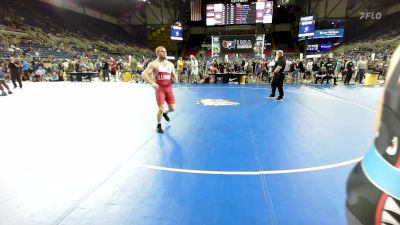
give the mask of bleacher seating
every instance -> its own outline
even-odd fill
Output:
[[[394,49],[400,44],[400,20],[396,19],[400,16],[400,12],[391,15],[385,16],[378,20],[372,25],[361,30],[356,28],[361,26],[361,21],[353,21],[354,23],[348,25],[345,29],[345,41],[340,44],[340,45],[333,50],[336,52],[340,52],[348,54],[353,52],[359,55],[370,56],[373,51],[376,55],[376,57],[381,58],[386,60],[388,56],[392,54]]]
[[[112,52],[116,52],[136,54],[140,53],[149,54],[150,50],[144,50],[139,43],[135,42],[135,38],[118,26],[98,19],[67,10],[62,9],[39,1],[26,1],[2,0],[0,3],[0,23],[8,29],[14,31],[18,31],[29,37],[25,39],[33,40],[37,44],[26,45],[22,39],[10,37],[6,35],[3,41],[6,45],[6,48],[0,49],[0,58],[6,58],[14,54],[8,51],[9,46],[13,44],[25,54],[31,56],[37,52],[41,58],[46,58],[50,56],[57,58],[63,58],[78,57],[82,55],[87,51],[96,49],[103,53]],[[98,54],[90,56],[95,58]],[[6,22],[9,18],[12,22]],[[0,26],[0,36],[2,29]]]

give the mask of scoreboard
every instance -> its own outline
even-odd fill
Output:
[[[255,16],[254,4],[248,5],[250,4],[241,5],[243,4],[237,4],[236,7],[231,7],[231,10],[234,11],[234,15],[229,15],[230,17],[235,19],[235,24],[249,24],[254,23],[256,14]]]
[[[273,1],[266,1],[264,2],[255,2],[248,4],[243,4],[239,3],[233,4],[206,4],[206,26],[225,25],[240,25],[262,23],[272,23],[273,9]]]

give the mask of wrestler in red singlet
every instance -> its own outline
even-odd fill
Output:
[[[156,96],[157,104],[159,105],[163,105],[165,101],[166,101],[168,105],[175,104],[175,100],[173,92],[171,86],[171,74],[173,67],[172,63],[166,61],[162,64],[157,60],[153,61],[158,65],[158,73],[156,76],[156,82],[159,86],[159,87],[156,91]]]
[[[168,113],[175,110],[175,100],[171,86],[171,78],[175,83],[177,80],[177,76],[175,72],[174,65],[166,59],[167,53],[165,47],[159,45],[156,50],[157,59],[149,64],[142,74],[144,79],[147,82],[152,85],[155,90],[156,98],[158,106],[157,119],[157,132],[162,133],[164,132],[161,126],[161,120],[163,116],[167,122],[169,120]],[[164,105],[165,101],[168,105],[168,110],[164,112]],[[155,81],[149,78],[151,74],[155,75]]]

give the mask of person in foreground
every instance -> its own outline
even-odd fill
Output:
[[[170,120],[168,113],[175,110],[175,98],[172,90],[171,83],[171,78],[173,82],[177,82],[177,76],[175,72],[174,65],[166,59],[167,55],[166,47],[160,46],[156,48],[155,52],[157,56],[156,60],[152,61],[142,73],[143,79],[152,86],[155,90],[156,99],[158,107],[157,118],[157,126],[156,131],[159,133],[164,133],[161,124],[162,117],[164,117],[166,121]],[[165,101],[168,105],[168,110],[164,112],[164,105]],[[150,78],[150,74],[155,77],[155,81]]]
[[[387,81],[378,106],[375,133],[375,140],[369,151],[362,161],[357,164],[350,175],[347,182],[347,199],[346,204],[347,208],[347,220],[349,225],[393,225],[400,224],[400,147],[399,143],[400,131],[400,45],[393,55],[387,75]]]

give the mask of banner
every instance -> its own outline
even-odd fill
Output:
[[[254,49],[256,42],[256,36],[254,35],[239,35],[235,36],[220,36],[219,39],[220,46],[220,50],[222,54],[233,53],[254,53]]]
[[[309,16],[305,17],[301,17],[300,20],[301,22],[306,21],[310,21],[314,20],[314,16]]]
[[[325,29],[323,30],[315,30],[313,39],[330,38],[339,38],[344,36],[344,29]]]
[[[330,50],[332,48],[332,44],[330,43],[321,43],[320,48],[320,49],[322,52],[326,52]]]
[[[212,36],[212,43],[211,47],[212,57],[219,57],[221,52],[219,39],[221,38],[218,36]]]
[[[265,58],[264,52],[265,46],[265,35],[263,34],[258,34],[260,35],[256,35],[255,45],[253,49],[254,49],[255,57],[258,58]]]
[[[307,46],[306,51],[309,53],[314,53],[318,52],[318,49],[319,45],[317,44],[310,44],[308,45]]]

